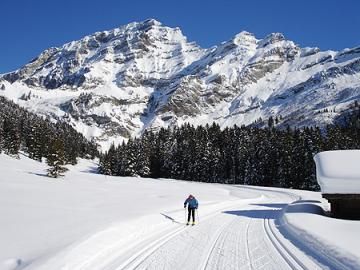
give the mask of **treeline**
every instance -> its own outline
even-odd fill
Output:
[[[54,174],[58,165],[59,174],[64,169],[60,169],[61,166],[67,164],[76,164],[78,158],[93,158],[98,155],[97,147],[95,143],[90,142],[82,135],[69,125],[63,122],[53,123],[48,119],[44,119],[22,108],[3,97],[0,97],[0,153],[4,153],[18,158],[20,151],[27,153],[30,158],[40,161],[45,157],[50,167],[55,169]],[[56,175],[51,175],[51,169],[48,173],[52,176],[56,177]]]
[[[101,156],[99,169],[100,173],[108,175],[154,177],[170,178],[205,182],[255,185],[318,190],[313,156],[320,151],[342,149],[360,149],[360,111],[357,106],[353,111],[343,122],[343,126],[329,126],[324,130],[313,128],[277,130],[272,124],[267,128],[263,129],[251,127],[234,127],[221,130],[217,124],[194,127],[189,124],[171,129],[162,129],[156,133],[147,131],[139,138],[133,139],[116,147],[112,145],[107,153]]]

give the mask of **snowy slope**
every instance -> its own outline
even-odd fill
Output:
[[[359,221],[351,221],[331,219],[323,215],[323,208],[328,207],[318,193],[302,191],[255,187],[197,183],[159,179],[107,177],[93,173],[95,164],[88,161],[82,161],[70,170],[63,179],[50,179],[44,176],[45,165],[22,157],[20,161],[0,154],[1,173],[0,180],[0,211],[1,215],[0,232],[0,270],[27,269],[83,269],[200,269],[358,269],[360,265],[360,250],[357,244],[357,236],[360,232]],[[199,199],[198,225],[190,228],[184,225],[183,201],[190,192]]]
[[[132,23],[109,31],[98,32],[56,48],[46,50],[29,63],[18,70],[0,76],[0,94],[8,97],[37,113],[51,116],[54,119],[64,119],[68,121],[89,138],[94,137],[105,147],[113,140],[120,141],[140,134],[146,128],[156,129],[189,122],[195,125],[216,122],[223,126],[250,124],[261,118],[265,121],[271,116],[280,118],[280,125],[302,126],[311,125],[325,125],[332,122],[360,97],[360,47],[338,51],[321,51],[317,48],[300,48],[292,41],[287,40],[281,33],[273,33],[259,40],[252,34],[244,31],[217,46],[207,49],[200,48],[196,43],[188,41],[179,28],[170,28],[153,19],[144,21]]]

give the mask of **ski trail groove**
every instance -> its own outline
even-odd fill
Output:
[[[269,218],[265,218],[263,223],[264,227],[264,230],[268,239],[277,250],[281,256],[286,262],[290,267],[292,269],[307,269],[305,265],[293,255],[290,251],[279,239],[274,231],[271,226]]]
[[[206,256],[205,260],[203,260],[202,264],[199,268],[199,270],[204,270],[208,267],[211,256],[214,253],[216,246],[220,241],[219,241],[224,233],[225,228],[231,226],[231,224],[223,223],[225,224],[221,227],[219,229],[216,233],[215,239],[214,239],[210,245],[210,247],[209,251]]]
[[[151,244],[148,245],[136,253],[121,265],[114,270],[134,269],[138,266],[147,258],[154,252],[167,242],[180,233],[186,229],[186,227],[181,227],[171,232],[160,238]]]
[[[242,238],[246,237],[244,233],[238,233],[239,226],[248,226],[250,220],[247,222],[241,221],[237,218],[232,218],[232,222],[229,223],[223,228],[216,244],[212,249],[212,253],[210,257],[207,262],[207,269],[239,269],[242,267],[240,265],[250,266],[248,258],[245,259],[246,256],[242,256],[244,249],[241,249],[239,244],[247,242]],[[248,249],[248,245],[245,243],[245,250]],[[244,258],[243,261],[240,262],[241,258]],[[246,225],[243,224],[246,223]]]
[[[250,269],[253,269],[252,263],[252,259],[250,255],[249,242],[249,238],[250,240],[249,234],[250,224],[252,219],[251,218],[247,224],[246,229],[246,251],[247,261],[248,259]]]

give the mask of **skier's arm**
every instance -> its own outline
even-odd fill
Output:
[[[194,208],[198,209],[198,201],[196,199],[196,207]]]
[[[184,203],[184,207],[185,209],[188,202],[188,199],[186,199]]]

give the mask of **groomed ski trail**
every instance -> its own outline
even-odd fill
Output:
[[[143,233],[133,236],[134,242],[125,244],[118,238],[124,233],[118,228],[106,230],[73,247],[69,247],[62,255],[52,258],[40,267],[31,269],[91,270],[166,269],[196,269],[200,270],[231,269],[272,269],[276,270],[295,269],[325,269],[319,264],[299,250],[287,239],[282,235],[278,229],[275,221],[281,218],[283,208],[288,204],[299,199],[297,195],[287,192],[259,188],[239,187],[257,195],[256,199],[241,200],[226,202],[202,217],[200,208],[200,222],[194,226],[187,226],[177,220],[168,219],[171,225],[158,231],[153,230],[151,234]],[[185,218],[179,210],[176,214],[178,218]],[[68,261],[64,266],[64,260]]]
[[[293,247],[289,248],[281,240],[272,221],[280,216],[281,206],[298,198],[293,195],[280,192],[268,192],[262,191],[268,195],[261,203],[252,203],[245,205],[234,206],[228,210],[222,212],[206,220],[195,227],[184,230],[176,234],[169,240],[163,243],[150,253],[141,255],[131,263],[120,266],[115,270],[134,269],[196,269],[200,270],[211,269],[272,269],[276,270],[289,269],[322,269],[316,263],[307,258],[306,265],[299,259],[290,251]]]

